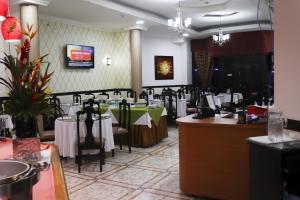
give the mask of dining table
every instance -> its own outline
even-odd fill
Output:
[[[160,142],[164,138],[168,137],[167,128],[167,122],[166,118],[167,112],[165,108],[158,104],[156,105],[151,105],[147,106],[144,104],[132,104],[130,108],[131,108],[131,123],[130,121],[131,126],[132,146],[137,147],[147,147],[152,146]],[[111,120],[113,125],[118,125],[119,112],[118,103],[112,104],[100,104],[101,113],[107,114],[111,116]],[[82,109],[82,105],[76,105],[70,107],[68,115],[73,116]]]
[[[55,120],[55,143],[58,147],[61,157],[69,157],[74,158],[77,154],[77,122],[75,116],[69,117],[71,116],[63,116],[65,117],[60,117]],[[115,147],[112,129],[112,117],[104,114],[101,118],[101,123],[102,137],[105,138],[105,151],[108,152],[114,149]],[[95,137],[99,137],[99,119],[95,119],[92,128],[92,132]],[[86,135],[86,128],[85,123],[82,118],[79,123],[79,128],[80,136],[83,137]],[[87,150],[82,152],[84,154],[95,154],[99,151],[95,150]]]

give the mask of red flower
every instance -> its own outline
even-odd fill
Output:
[[[21,48],[21,53],[20,60],[21,64],[25,64],[28,59],[30,50],[30,42],[27,38],[24,42],[22,47]]]

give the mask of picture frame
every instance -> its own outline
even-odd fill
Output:
[[[174,78],[174,69],[173,60],[173,56],[155,56],[154,58],[155,64],[154,69],[155,67],[155,80],[173,80]]]

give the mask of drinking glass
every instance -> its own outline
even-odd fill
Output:
[[[269,112],[268,115],[268,136],[271,141],[277,141],[279,142],[283,140],[283,128],[287,126],[287,123],[282,112]]]

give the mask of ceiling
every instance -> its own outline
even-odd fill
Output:
[[[38,11],[42,17],[55,18],[111,31],[120,31],[135,25],[136,20],[145,20],[144,26],[147,27],[149,32],[155,32],[160,34],[175,35],[173,31],[168,30],[167,23],[167,18],[175,18],[178,5],[178,0],[51,0],[48,6],[41,6]],[[268,0],[182,0],[180,2],[183,12],[184,18],[188,17],[192,17],[192,27],[190,31],[191,37],[196,38],[208,36],[217,32],[220,25],[220,17],[203,17],[207,14],[225,14],[228,12],[239,12],[231,16],[225,16],[221,18],[221,23],[224,31],[231,32],[235,32],[248,31],[262,29],[267,30],[271,28],[270,23],[273,17],[273,13],[271,11],[271,19],[268,4]],[[259,12],[257,12],[258,8],[259,3]]]

